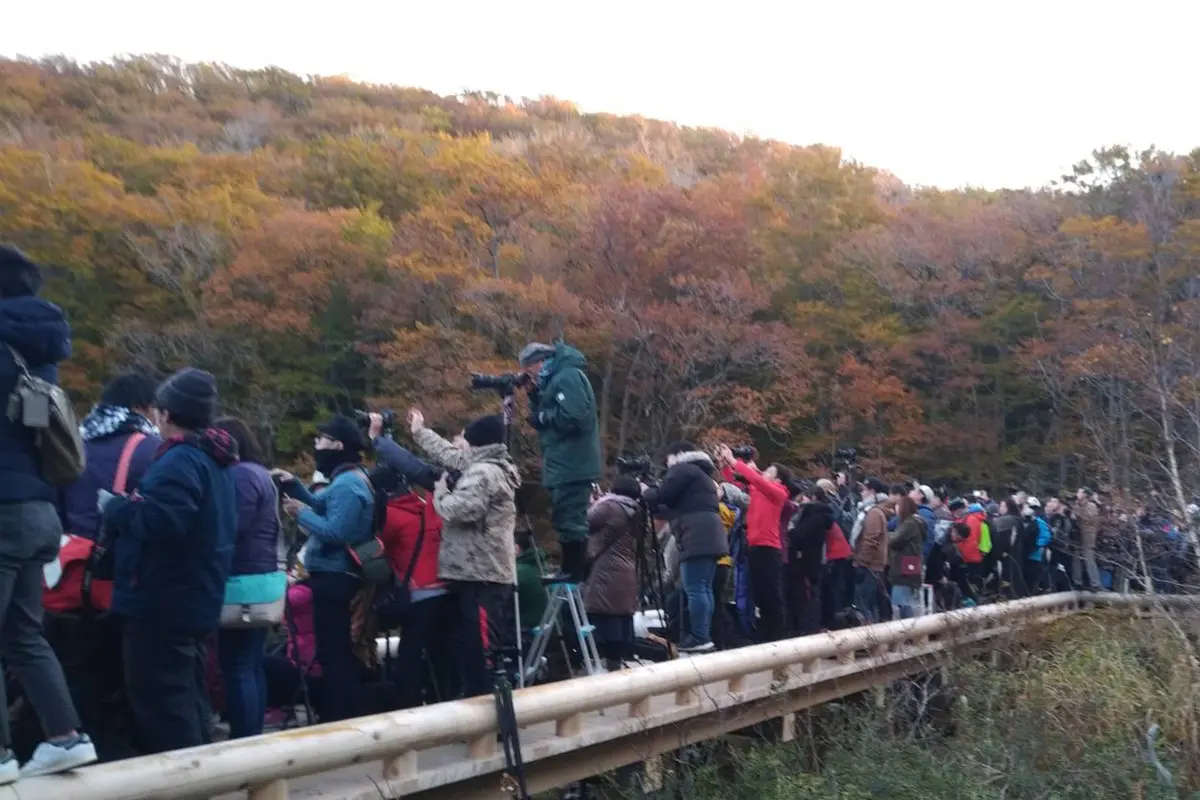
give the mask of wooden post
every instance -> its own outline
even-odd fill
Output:
[[[781,732],[780,741],[786,743],[794,741],[796,737],[796,713],[789,713],[784,715],[780,718],[781,724]]]
[[[556,737],[569,737],[579,735],[582,725],[582,714],[576,713],[555,721],[555,728]]]
[[[658,792],[663,789],[664,779],[664,772],[661,756],[653,756],[643,762],[643,788],[645,792]]]
[[[287,782],[285,779],[275,779],[259,786],[250,788],[248,795],[248,800],[287,800],[288,795]]]
[[[389,781],[402,780],[414,776],[418,770],[418,751],[411,750],[384,761],[384,777]]]
[[[727,689],[730,694],[738,694],[745,691],[746,683],[746,675],[738,675],[729,679]]]
[[[632,718],[640,718],[648,716],[650,712],[651,697],[644,697],[629,704],[628,711],[628,715]]]
[[[497,744],[495,732],[490,732],[474,739],[468,743],[468,758],[475,759],[482,759],[492,757],[497,751]]]
[[[696,690],[691,688],[678,689],[675,693],[675,706],[686,706],[691,704],[696,701],[697,695]]]

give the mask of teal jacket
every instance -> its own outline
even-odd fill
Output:
[[[561,342],[556,345],[556,353],[540,383],[533,410],[532,423],[539,433],[543,464],[542,471],[542,486],[551,489],[569,484],[590,483],[600,479],[602,466],[596,399],[588,377],[586,358],[577,350]]]

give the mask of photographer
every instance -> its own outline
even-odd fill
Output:
[[[790,471],[779,465],[772,465],[764,472],[759,472],[756,466],[737,459],[729,447],[721,444],[717,453],[724,469],[726,478],[732,480],[740,476],[749,486],[750,503],[746,523],[751,586],[755,605],[758,609],[762,624],[759,641],[774,641],[787,637],[786,611],[783,587],[783,554],[781,536],[781,518],[790,493],[785,485],[791,481]]]
[[[352,631],[352,605],[363,583],[348,549],[368,541],[375,534],[375,494],[362,466],[363,437],[355,423],[346,417],[337,414],[327,423],[317,428],[313,454],[317,469],[333,481],[313,496],[292,474],[277,470],[273,473],[286,496],[283,502],[284,509],[310,537],[305,547],[304,564],[312,591],[316,655],[328,680],[327,714],[320,719],[323,723],[353,717],[358,712],[362,673],[360,663],[355,655]]]
[[[611,492],[600,497],[589,511],[588,517],[590,529],[588,547],[590,570],[582,591],[585,606],[590,622],[595,628],[594,636],[599,652],[609,672],[620,669],[623,662],[633,657],[634,641],[633,615],[637,611],[638,597],[637,559],[638,539],[644,529],[641,485],[631,476],[622,476],[614,482]]]
[[[711,637],[711,628],[714,609],[713,582],[718,560],[729,552],[725,528],[720,515],[714,464],[709,456],[688,442],[679,442],[668,449],[667,472],[660,486],[645,492],[646,504],[657,517],[669,519],[679,552],[680,571],[688,606],[689,631],[679,644],[679,652],[706,652],[715,649]]]
[[[522,383],[529,393],[532,426],[538,431],[542,455],[542,484],[550,492],[552,505],[552,523],[562,549],[562,580],[581,583],[586,572],[588,527],[587,514],[593,484],[601,475],[601,451],[595,396],[586,371],[588,362],[580,352],[561,342],[555,346],[533,343],[523,349],[519,358],[520,366],[528,380]]]
[[[443,473],[434,486],[434,506],[443,523],[437,576],[445,582],[455,600],[453,632],[462,661],[465,695],[469,697],[491,692],[492,683],[487,669],[489,650],[508,642],[515,630],[507,630],[505,620],[511,617],[513,588],[516,583],[514,536],[516,517],[515,493],[522,480],[505,444],[505,423],[500,415],[481,417],[467,426],[453,445],[425,426],[423,415],[415,409],[409,414],[413,440],[435,463],[461,474],[451,487],[449,474]],[[480,614],[485,617],[488,630],[485,642]]]

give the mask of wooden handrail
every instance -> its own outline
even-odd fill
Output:
[[[391,761],[447,743],[481,741],[497,732],[497,717],[492,697],[479,697],[253,737],[89,767],[73,774],[29,779],[0,789],[0,800],[48,800],[75,797],[97,800],[208,797],[242,789],[278,786],[280,781],[371,761]],[[778,675],[796,666],[804,673],[819,673],[825,659],[842,668],[861,650],[873,654],[907,646],[924,646],[932,639],[953,647],[954,636],[1021,622],[1035,622],[1055,612],[1068,612],[1091,604],[1148,607],[1153,603],[1197,605],[1200,598],[1185,596],[1153,597],[1069,592],[1012,601],[753,646],[515,691],[514,706],[519,726],[576,718],[581,714],[625,704],[636,705],[656,696],[686,693],[719,681],[739,682],[746,676],[770,671]]]

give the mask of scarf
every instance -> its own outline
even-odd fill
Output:
[[[169,438],[163,442],[156,454],[156,459],[161,457],[173,448],[181,446],[189,446],[200,450],[205,453],[221,467],[226,467],[236,464],[239,460],[236,443],[228,433],[222,429],[210,428],[199,432],[190,432]]]
[[[553,369],[554,363],[554,358],[552,357],[547,359],[543,362],[538,374],[538,382],[539,386],[544,386]]]
[[[126,407],[101,403],[95,406],[80,424],[80,432],[85,443],[118,434],[140,433],[150,436],[158,436],[159,432],[156,426],[142,415]]]
[[[884,494],[876,494],[878,495],[864,497],[859,506],[859,512],[853,527],[849,543],[852,549],[854,548],[863,528],[867,514],[873,508],[880,503],[888,499],[888,495]]]

